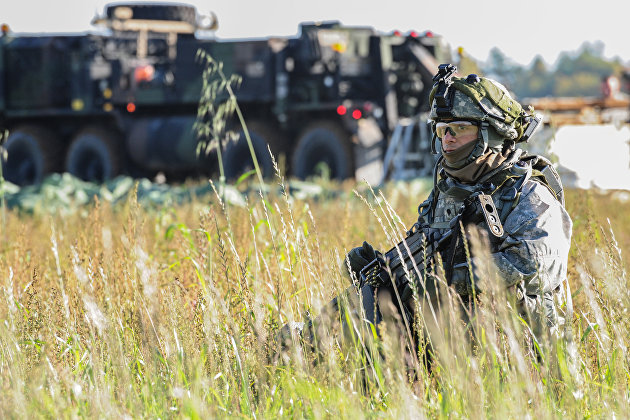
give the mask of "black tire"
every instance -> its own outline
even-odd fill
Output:
[[[296,178],[305,179],[314,176],[328,175],[330,179],[343,180],[354,176],[353,155],[348,133],[341,127],[335,124],[327,122],[313,123],[303,131],[298,140],[292,159],[292,173]]]
[[[74,138],[68,149],[65,166],[67,172],[85,181],[102,182],[112,178],[119,174],[122,168],[122,143],[118,135],[101,128],[88,128],[78,133]]]
[[[19,127],[10,133],[4,147],[7,152],[7,161],[2,162],[3,175],[6,180],[20,186],[40,183],[47,174],[60,170],[63,158],[63,151],[58,140],[54,134],[48,130],[41,127]]]
[[[277,148],[275,145],[279,144],[279,139],[280,133],[262,122],[255,121],[247,123],[248,130],[260,169],[264,178],[269,178],[273,176],[274,170],[272,159],[268,149],[268,144],[273,153]],[[234,141],[230,141],[226,147],[223,156],[224,169],[226,178],[232,180],[237,178],[248,171],[255,169],[249,147],[243,131],[241,130]]]

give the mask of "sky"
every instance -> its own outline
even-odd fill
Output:
[[[370,26],[382,32],[415,30],[419,32],[429,30],[444,37],[453,48],[463,47],[468,54],[479,61],[486,61],[491,48],[496,47],[518,64],[528,64],[539,54],[549,64],[553,64],[561,52],[576,52],[585,41],[603,43],[604,55],[609,58],[617,56],[630,65],[630,0],[603,0],[583,2],[576,0],[526,0],[520,1],[498,0],[405,0],[401,1],[329,0],[191,0],[201,13],[215,12],[220,25],[216,35],[219,39],[296,35],[299,22],[307,21],[338,20],[347,25]],[[0,0],[0,23],[7,23],[14,32],[78,32],[93,29],[89,23],[96,13],[101,13],[107,0]]]

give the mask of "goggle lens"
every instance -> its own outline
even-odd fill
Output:
[[[435,128],[437,137],[441,139],[446,135],[447,131],[450,131],[451,135],[454,137],[469,135],[473,135],[477,134],[478,127],[472,123],[468,121],[455,121],[447,123],[441,122],[437,123]]]

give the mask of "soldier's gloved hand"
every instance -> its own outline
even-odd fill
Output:
[[[362,246],[354,248],[347,253],[346,258],[349,262],[350,268],[357,280],[359,280],[359,274],[362,269],[372,261],[376,258],[377,254],[373,247],[368,243],[364,241]]]
[[[471,270],[468,263],[460,263],[453,266],[453,272],[451,280],[451,284],[457,293],[461,295],[473,295],[473,289],[476,294],[481,292],[478,283],[471,279],[470,272]]]

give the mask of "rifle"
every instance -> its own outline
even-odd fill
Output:
[[[409,284],[418,287],[422,286],[425,290],[418,290],[418,294],[429,292],[435,280],[431,279],[431,285],[425,275],[426,270],[433,264],[436,254],[446,251],[452,257],[460,235],[461,222],[479,222],[478,218],[484,217],[491,233],[497,236],[503,235],[503,228],[491,197],[480,192],[476,192],[465,201],[457,215],[450,221],[448,230],[439,236],[437,231],[415,225],[403,240],[384,254],[379,255],[360,271],[358,285],[353,284],[334,298],[321,309],[320,315],[303,323],[294,324],[302,340],[316,347],[315,337],[326,333],[322,327],[335,318],[345,322],[341,312],[342,306],[341,302],[347,302],[352,312],[360,311],[362,305],[367,320],[376,326],[380,321],[380,315],[377,309],[374,292],[377,287],[394,287],[400,296],[404,288],[409,291],[412,287],[404,287]],[[292,330],[288,324],[281,329],[281,337],[289,338]],[[399,300],[399,305],[406,305],[410,295]],[[446,279],[450,283],[449,267],[446,267]],[[422,284],[421,279],[428,281]],[[453,261],[446,261],[447,265]]]
[[[403,240],[383,255],[379,255],[360,271],[360,287],[366,284],[373,285],[389,285],[391,279],[398,290],[411,280],[409,276],[423,277],[425,271],[436,254],[446,249],[458,227],[461,218],[461,214],[452,220],[448,231],[438,237],[434,234],[432,235],[425,229],[414,227]]]
[[[381,322],[381,316],[375,297],[376,287],[396,287],[399,297],[404,287],[410,281],[409,276],[415,276],[415,285],[420,286],[420,281],[424,276],[424,272],[431,264],[436,253],[446,249],[458,228],[460,217],[454,219],[452,227],[441,236],[432,235],[425,229],[413,228],[403,240],[384,254],[378,256],[361,270],[358,284],[353,284],[346,289],[321,308],[319,315],[304,322],[296,322],[284,325],[279,334],[282,349],[286,349],[296,338],[304,345],[310,347],[314,354],[322,354],[319,350],[322,342],[330,338],[333,331],[339,331],[338,326],[340,326],[344,337],[354,336],[357,331],[350,325],[351,321],[348,315],[352,314],[359,319],[365,319],[375,326]],[[399,310],[409,313],[408,309],[400,308],[411,295],[399,300]],[[406,291],[412,291],[407,286]]]

